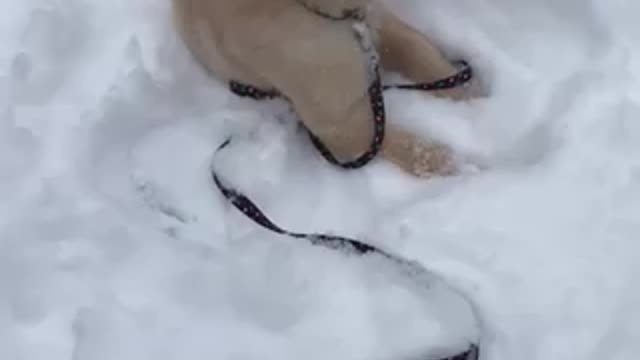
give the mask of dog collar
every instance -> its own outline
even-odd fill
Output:
[[[343,9],[340,14],[333,14],[329,12],[323,11],[318,5],[310,3],[304,0],[296,0],[296,2],[310,11],[317,15],[330,20],[337,21],[350,20],[359,21],[363,21],[365,18],[365,9],[361,7],[347,8]]]

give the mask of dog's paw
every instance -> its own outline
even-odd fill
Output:
[[[455,152],[450,148],[446,146],[438,144],[432,144],[415,150],[414,158],[409,172],[418,177],[423,178],[428,178],[436,176],[448,176],[471,175],[481,173],[489,168],[487,161],[477,156],[472,156]]]
[[[453,153],[448,147],[438,144],[430,144],[428,145],[424,145],[416,146],[413,151],[413,157],[409,171],[416,176],[422,178],[427,178],[435,176],[448,176],[455,175],[459,169],[457,162]]]

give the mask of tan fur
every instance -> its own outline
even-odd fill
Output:
[[[275,88],[287,96],[304,125],[318,136],[338,159],[349,160],[361,155],[369,147],[373,131],[372,116],[367,92],[368,82],[364,58],[353,35],[352,24],[347,21],[329,21],[311,12],[295,0],[173,0],[175,21],[178,30],[194,57],[215,77],[223,81],[235,80],[266,89]],[[452,75],[456,70],[423,35],[387,11],[381,4],[367,0],[303,0],[308,4],[335,15],[345,8],[356,6],[367,6],[367,20],[376,30],[376,44],[385,70],[396,71],[416,81],[428,81]],[[409,131],[388,124],[382,155],[409,173],[419,176],[450,173],[453,169],[449,149],[419,138]],[[461,88],[439,92],[435,95],[456,98],[465,96]]]

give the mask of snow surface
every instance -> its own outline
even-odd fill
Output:
[[[390,7],[439,42],[453,56],[472,60],[489,96],[467,103],[456,103],[408,93],[389,93],[388,106],[392,119],[453,144],[466,157],[488,168],[449,179],[412,180],[382,161],[358,172],[344,173],[324,163],[275,104],[257,104],[232,97],[224,87],[204,77],[175,36],[168,22],[168,0],[3,0],[0,13],[0,331],[0,360],[276,359],[404,359],[419,354],[442,354],[442,345],[459,346],[480,333],[483,360],[631,360],[640,357],[640,32],[637,22],[640,2],[621,0],[472,0],[388,1]],[[268,234],[227,205],[212,186],[208,172],[213,150],[228,134],[246,138],[220,159],[221,170],[284,227],[301,231],[326,231],[360,238],[425,264],[471,300],[478,319],[440,311],[446,304],[370,259],[356,259]]]

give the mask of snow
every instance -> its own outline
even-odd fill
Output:
[[[221,84],[208,80],[187,54],[169,26],[168,0],[27,0],[3,2],[0,14],[0,284],[0,358],[9,360],[252,359],[396,359],[459,349],[479,333],[483,360],[636,359],[640,354],[640,242],[640,28],[636,26],[640,3],[626,1],[524,0],[388,1],[391,8],[437,41],[451,56],[471,59],[489,96],[464,104],[402,92],[387,94],[390,118],[455,145],[463,159],[484,165],[484,170],[467,169],[461,177],[413,180],[381,161],[358,172],[344,173],[326,164],[286,117],[282,106],[235,99]],[[423,264],[471,301],[476,318],[457,311],[465,306],[448,302],[446,293],[425,289],[395,273],[378,259],[352,258],[267,233],[228,206],[211,183],[209,171],[213,151],[230,133],[240,140],[216,161],[216,168],[247,193],[281,225],[293,230],[330,232],[360,238]]]

